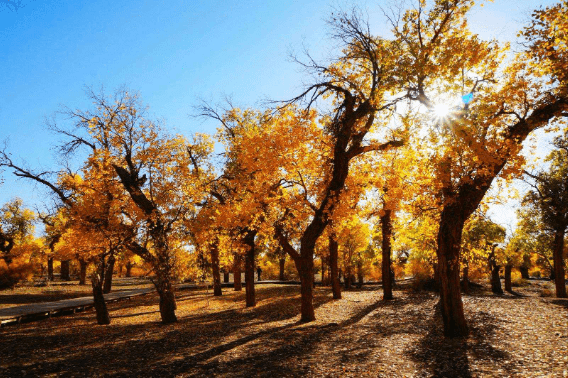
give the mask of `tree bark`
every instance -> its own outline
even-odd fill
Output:
[[[223,282],[225,283],[229,283],[230,278],[229,273],[226,269],[223,272]]]
[[[469,294],[469,269],[468,265],[464,265],[463,270],[463,290],[465,294]]]
[[[218,240],[214,240],[211,246],[211,258],[212,266],[213,284],[213,288],[214,296],[222,296],[221,279],[220,275],[219,256],[219,251]]]
[[[506,264],[505,267],[505,290],[508,292],[512,292],[512,284],[511,280],[512,266],[511,264]]]
[[[160,278],[158,277],[155,285],[158,292],[160,298],[159,307],[161,316],[161,320],[163,324],[169,324],[177,322],[177,316],[175,315],[175,311],[177,307],[174,290],[169,280],[164,281],[164,277]]]
[[[132,276],[132,271],[133,263],[130,261],[129,260],[126,264],[126,277],[129,278]]]
[[[246,296],[246,307],[253,307],[256,305],[255,292],[254,276],[255,270],[255,241],[254,241],[257,231],[247,230],[244,235],[243,242],[247,248],[245,256],[245,274]]]
[[[458,337],[467,336],[468,329],[464,313],[460,290],[460,281],[459,256],[463,226],[466,219],[455,213],[460,210],[449,206],[443,209],[440,220],[440,226],[437,238],[438,247],[437,251],[438,261],[437,271],[439,279],[440,289],[440,299],[441,309],[444,326],[444,334],[448,337]]]
[[[80,269],[79,281],[79,285],[86,285],[86,277],[88,264],[85,260],[81,259],[79,259]]]
[[[338,243],[335,234],[331,233],[329,237],[329,252],[330,260],[331,280],[333,299],[341,299],[341,284],[339,279],[338,258]]]
[[[521,276],[524,279],[528,279],[530,278],[529,273],[529,267],[527,266],[520,266],[519,269]]]
[[[296,265],[299,273],[301,284],[301,322],[310,322],[315,320],[315,313],[313,305],[313,259],[305,258],[300,258]]]
[[[103,292],[103,283],[105,271],[105,264],[104,257],[101,257],[96,270],[91,277],[91,281],[93,293],[94,305],[96,313],[97,323],[100,325],[105,325],[110,324],[110,318],[104,297]]]
[[[567,298],[566,284],[565,279],[565,271],[563,254],[564,248],[564,242],[565,230],[558,230],[555,232],[554,243],[553,257],[554,265],[554,275],[556,294],[556,298]]]
[[[282,256],[279,260],[279,280],[281,281],[285,281],[285,261],[286,263],[285,254],[283,258]]]
[[[53,257],[48,257],[47,265],[48,269],[48,280],[53,282],[54,278],[53,260]]]
[[[235,252],[234,257],[233,269],[234,279],[234,291],[240,291],[242,290],[241,273],[241,264],[242,258],[240,254]]]
[[[106,294],[110,293],[112,288],[112,283],[114,268],[116,260],[116,259],[112,253],[108,259],[107,270],[105,274],[104,280],[103,293]]]
[[[361,289],[363,285],[363,266],[362,261],[359,257],[357,264],[357,272],[358,284],[358,288]]]
[[[70,260],[63,260],[61,261],[60,278],[62,280],[69,281],[70,279]]]
[[[382,282],[384,295],[383,296],[383,300],[393,300],[392,289],[391,264],[391,236],[392,232],[391,217],[391,210],[384,209],[384,214],[380,218],[382,234]]]
[[[495,251],[496,245],[494,245],[489,256],[489,266],[491,274],[491,284],[492,292],[496,294],[503,294],[503,292],[499,275],[500,266],[496,262]]]

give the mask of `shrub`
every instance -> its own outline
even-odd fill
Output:
[[[8,266],[2,261],[0,264],[0,290],[9,289],[14,287],[18,283],[22,281],[30,280],[33,276],[33,264],[25,263],[20,264],[16,263],[11,264]]]

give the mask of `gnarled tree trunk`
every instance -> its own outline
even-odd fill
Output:
[[[300,277],[301,285],[301,322],[310,322],[315,320],[315,313],[313,305],[313,258],[300,258],[295,262]]]
[[[491,284],[492,292],[496,294],[504,294],[502,289],[499,275],[500,267],[496,262],[495,251],[496,245],[494,245],[488,258],[489,265],[491,276]]]

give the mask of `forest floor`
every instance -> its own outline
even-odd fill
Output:
[[[76,281],[53,281],[40,286],[33,283],[27,283],[16,287],[10,290],[0,290],[0,309],[27,304],[63,300],[88,296],[92,296],[92,289],[89,281],[87,285],[80,285]],[[112,286],[113,291],[122,290],[127,290],[143,288],[152,288],[153,284],[147,279],[142,277],[140,278],[114,278]]]
[[[0,377],[38,376],[59,376],[252,377],[343,377],[347,376],[392,377],[559,377],[568,376],[568,301],[539,296],[548,286],[544,281],[531,281],[530,285],[516,289],[515,294],[493,295],[482,289],[464,297],[464,306],[471,331],[469,338],[448,340],[444,338],[435,293],[426,291],[412,291],[409,284],[394,291],[395,299],[386,303],[381,301],[382,291],[377,286],[344,292],[343,299],[333,301],[328,287],[315,289],[316,322],[299,324],[299,288],[295,286],[257,286],[257,307],[244,309],[244,293],[225,289],[222,297],[214,297],[203,289],[178,291],[178,323],[165,326],[159,323],[158,298],[154,294],[109,304],[112,324],[98,327],[93,311],[0,328]]]

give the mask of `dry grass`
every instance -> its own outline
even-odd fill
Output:
[[[316,322],[299,324],[299,288],[291,286],[257,286],[258,305],[254,308],[244,308],[244,293],[225,289],[223,297],[215,298],[203,290],[178,292],[178,323],[166,326],[160,325],[156,296],[150,295],[110,305],[112,325],[98,327],[91,312],[2,328],[0,332],[0,376],[170,376],[191,377],[214,376],[240,377],[369,376],[400,377],[519,376],[563,376],[568,368],[568,302],[538,297],[539,288],[531,286],[514,295],[494,296],[483,293],[464,297],[464,304],[472,332],[466,340],[447,340],[443,338],[434,293],[398,289],[395,293],[396,299],[387,303],[381,301],[382,290],[375,288],[346,292],[342,300],[333,301],[328,289],[316,289]]]

